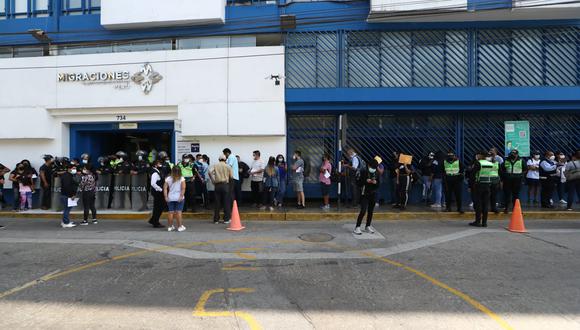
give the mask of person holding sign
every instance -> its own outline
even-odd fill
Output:
[[[397,166],[395,170],[396,176],[396,183],[398,200],[394,208],[398,208],[401,210],[405,210],[408,202],[408,195],[411,183],[411,176],[413,172],[412,164],[412,156],[403,154],[400,154],[399,159]]]

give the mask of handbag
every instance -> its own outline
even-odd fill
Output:
[[[575,162],[571,162],[574,166],[574,170],[568,171],[565,172],[566,181],[573,181],[580,180],[580,168],[577,167]]]

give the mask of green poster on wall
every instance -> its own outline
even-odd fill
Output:
[[[529,121],[505,121],[505,155],[509,155],[510,151],[515,149],[519,151],[519,155],[522,157],[530,157],[530,136]]]

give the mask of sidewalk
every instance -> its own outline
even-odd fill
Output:
[[[287,221],[354,220],[358,215],[358,209],[342,207],[339,211],[336,207],[326,211],[316,207],[311,207],[301,210],[293,208],[283,208],[272,211],[263,211],[248,207],[241,207],[240,211],[241,219],[246,220]],[[424,206],[410,206],[403,212],[393,208],[389,205],[384,205],[375,210],[373,220],[472,220],[474,216],[473,210],[466,208],[464,215],[456,212],[445,212],[441,209],[434,209]],[[563,208],[556,208],[551,210],[534,207],[528,207],[524,205],[522,209],[526,219],[548,220],[580,220],[580,210],[572,211],[567,211]],[[98,219],[133,220],[145,220],[149,218],[151,212],[137,212],[129,210],[98,210]],[[0,218],[52,219],[59,219],[61,213],[53,211],[32,210],[22,212],[0,211]],[[210,221],[213,217],[213,211],[203,209],[196,213],[184,213],[184,219]],[[489,220],[508,220],[512,214],[499,214],[489,213]],[[82,211],[75,210],[71,213],[75,219],[82,217]]]

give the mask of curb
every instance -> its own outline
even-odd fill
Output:
[[[329,221],[352,220],[358,216],[358,212],[265,212],[241,212],[242,219],[256,221]],[[387,221],[416,220],[430,220],[434,221],[447,220],[474,220],[474,212],[467,212],[462,214],[451,212],[375,212],[372,220]],[[524,213],[525,220],[580,220],[580,212],[572,211],[529,211]],[[61,213],[54,212],[36,213],[6,212],[0,212],[0,218],[33,219],[60,219]],[[103,213],[98,215],[98,219],[115,220],[138,220],[143,221],[149,219],[150,213],[139,212],[141,213]],[[208,221],[213,218],[213,212],[205,212],[193,213],[187,212],[183,214],[183,218],[189,220],[199,220]],[[510,220],[510,214],[499,214],[489,213],[489,220]],[[82,217],[82,212],[71,212],[71,216],[78,217]]]

